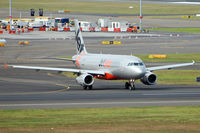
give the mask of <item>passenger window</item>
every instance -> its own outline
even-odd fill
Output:
[[[140,66],[138,65],[142,66],[144,64],[142,63],[135,63],[131,62],[133,63],[128,63],[128,66]]]
[[[131,62],[133,63],[128,63],[128,66],[142,66],[145,65],[141,62],[139,63],[135,63]]]

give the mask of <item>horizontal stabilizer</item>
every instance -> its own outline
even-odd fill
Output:
[[[52,58],[45,58],[48,59],[52,59],[59,60],[70,61],[75,62],[76,60],[75,59],[63,58],[56,58],[50,57]]]

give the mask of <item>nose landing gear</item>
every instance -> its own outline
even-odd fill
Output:
[[[91,85],[89,86],[83,85],[83,89],[85,90],[89,89],[87,90],[92,90],[93,88],[93,86]]]
[[[135,83],[134,85],[135,81],[134,79],[130,79],[128,83],[127,81],[125,84],[125,88],[131,90],[135,90]]]

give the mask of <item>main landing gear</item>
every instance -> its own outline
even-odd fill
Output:
[[[128,83],[127,81],[125,84],[125,88],[131,90],[135,90],[135,83],[134,85],[135,81],[134,79],[130,79]]]
[[[93,86],[91,85],[89,86],[83,85],[83,89],[86,90],[92,90],[93,88]]]

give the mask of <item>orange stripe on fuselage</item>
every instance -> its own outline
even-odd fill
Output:
[[[80,61],[81,57],[85,55],[85,51],[83,51],[83,53],[79,55],[76,59],[76,65],[79,66],[80,66],[79,59]]]
[[[98,75],[94,77],[98,79],[112,80],[117,80],[121,79],[111,74],[107,73],[106,72],[104,76]]]

